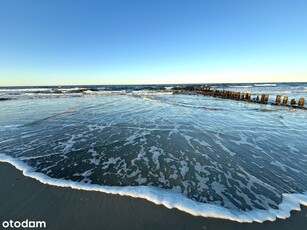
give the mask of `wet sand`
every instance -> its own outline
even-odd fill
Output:
[[[23,176],[21,172],[16,169],[8,163],[0,163],[0,228],[3,229],[2,224],[3,221],[16,220],[20,221],[27,220],[37,220],[46,221],[48,229],[131,229],[135,230],[140,229],[186,229],[215,230],[225,229],[230,230],[234,229],[239,230],[269,229],[284,230],[288,229],[305,230],[307,227],[307,207],[302,206],[302,212],[293,211],[290,218],[283,220],[279,219],[273,222],[255,223],[239,223],[230,221],[211,218],[197,217],[190,215],[175,209],[168,209],[163,206],[153,204],[145,200],[132,198],[118,195],[111,195],[98,192],[84,191],[58,187],[43,184],[31,178]]]

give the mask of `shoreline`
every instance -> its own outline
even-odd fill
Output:
[[[47,225],[47,229],[158,229],[244,229],[277,229],[281,230],[285,229],[304,229],[307,224],[307,207],[301,206],[302,211],[291,211],[291,218],[283,219],[278,219],[272,222],[267,220],[263,223],[240,223],[222,219],[198,217],[183,212],[176,209],[169,209],[161,205],[156,205],[146,200],[124,196],[107,194],[100,192],[79,190],[54,186],[43,184],[36,180],[25,176],[13,166],[8,163],[0,163],[0,182],[1,186],[0,193],[0,222],[11,220],[39,220],[46,221]]]

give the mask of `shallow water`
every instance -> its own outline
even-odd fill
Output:
[[[127,187],[153,188],[158,195],[167,192],[167,196],[162,196],[170,203],[179,195],[198,204],[207,204],[224,208],[234,213],[258,210],[278,210],[284,198],[283,194],[304,194],[307,190],[307,111],[267,105],[261,105],[196,95],[175,95],[169,90],[143,90],[137,91],[125,90],[54,94],[45,91],[33,93],[30,89],[6,90],[1,90],[5,96],[12,95],[18,100],[0,102],[0,152],[20,161],[51,178],[79,182],[81,186],[85,184],[94,185],[115,186],[124,192]],[[284,86],[270,91],[294,92],[292,96],[305,96],[304,86]],[[134,196],[146,197],[147,189],[134,190]],[[260,87],[269,88],[277,86],[253,86],[253,91]]]

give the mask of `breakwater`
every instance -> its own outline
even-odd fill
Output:
[[[268,94],[252,94],[249,92],[243,92],[224,90],[212,89],[206,86],[187,86],[185,87],[174,87],[173,89],[175,94],[180,93],[184,93],[188,92],[192,93],[201,94],[205,96],[209,96],[233,100],[243,101],[251,103],[267,104],[277,106],[286,106],[291,108],[295,108],[307,110],[307,109],[304,105],[306,100],[302,97],[297,100],[296,98],[289,99],[289,97],[285,95],[276,95],[275,101],[269,101],[270,95]]]

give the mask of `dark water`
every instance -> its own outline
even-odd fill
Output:
[[[0,113],[0,152],[19,160],[50,177],[79,182],[83,184],[102,185],[125,187],[130,186],[144,186],[156,188],[163,194],[166,190],[171,203],[171,196],[181,194],[186,198],[202,204],[210,204],[236,211],[241,211],[279,209],[279,205],[283,200],[283,194],[304,194],[307,190],[307,111],[267,105],[251,104],[244,102],[226,100],[198,95],[173,95],[170,85],[156,85],[154,86],[91,86],[49,87],[13,87],[0,89],[0,97],[17,99],[1,102]],[[286,95],[297,99],[307,96],[307,83],[275,83],[273,84],[235,84],[209,85],[220,89],[250,92],[255,95],[263,93]]]

